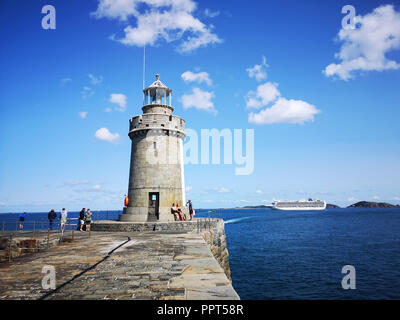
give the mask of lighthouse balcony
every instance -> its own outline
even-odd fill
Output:
[[[177,116],[164,114],[160,113],[145,113],[145,114],[134,117],[130,119],[130,133],[141,130],[150,130],[155,129],[160,130],[160,129],[180,132],[184,134],[185,130],[185,120]]]

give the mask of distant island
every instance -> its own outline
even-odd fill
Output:
[[[340,206],[333,204],[326,204],[326,208],[329,209],[340,208]]]
[[[381,202],[375,202],[361,201],[346,207],[349,208],[400,208],[400,205],[395,205],[387,203]]]
[[[270,208],[273,206],[271,205],[259,205],[255,206],[248,206],[240,207],[240,209],[259,209]],[[237,208],[239,208],[238,206]]]

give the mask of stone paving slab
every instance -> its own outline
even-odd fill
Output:
[[[86,235],[79,235],[77,241],[61,244],[46,251],[21,257],[11,263],[5,262],[0,264],[0,299],[80,299],[175,299],[239,299],[229,280],[211,252],[201,234],[194,232],[122,232],[116,233],[92,232],[90,238]],[[55,291],[41,289],[41,282],[44,275],[41,273],[44,265],[52,265],[56,268],[57,286]]]

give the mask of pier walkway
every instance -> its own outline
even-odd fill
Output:
[[[154,232],[120,232],[116,233],[92,231],[90,238],[87,233],[76,233],[75,241],[67,241],[43,251],[22,256],[11,262],[0,262],[0,299],[141,299],[239,299],[223,269],[217,261],[206,242],[202,233],[166,230]],[[54,266],[56,273],[56,289],[42,289],[42,280],[45,275],[41,270],[45,265]]]

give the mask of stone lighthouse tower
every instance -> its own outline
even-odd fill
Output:
[[[129,137],[132,141],[128,197],[130,202],[118,219],[122,221],[130,221],[137,222],[174,220],[171,210],[172,203],[177,203],[185,210],[185,197],[183,151],[183,141],[185,137],[185,121],[181,118],[172,114],[173,110],[171,103],[172,99],[172,91],[160,81],[160,77],[157,73],[156,79],[150,86],[143,90],[144,98],[142,110],[143,114],[130,119]]]

